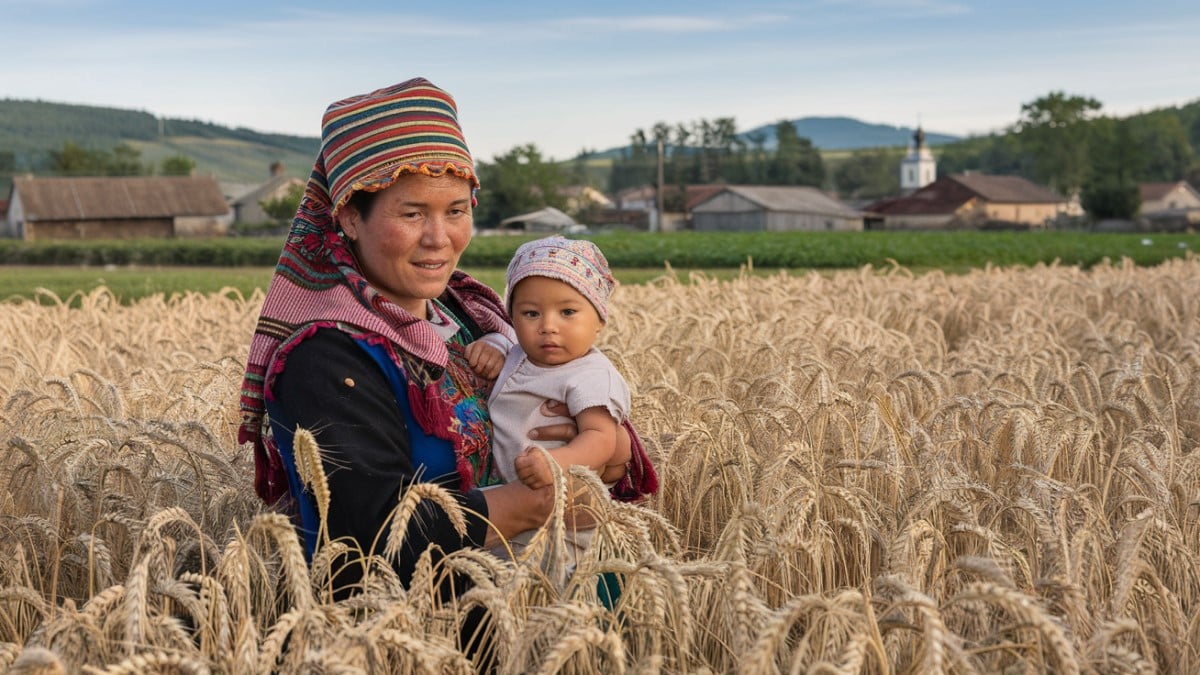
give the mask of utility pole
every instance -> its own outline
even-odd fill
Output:
[[[656,208],[657,210],[655,222],[651,223],[651,231],[662,231],[664,211],[664,142],[660,137],[657,141],[657,175],[656,198]]]

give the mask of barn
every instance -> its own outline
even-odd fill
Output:
[[[1026,229],[1047,227],[1059,217],[1072,215],[1072,206],[1069,200],[1048,189],[1018,176],[1008,176],[965,173],[942,177],[907,196],[882,200],[865,207],[869,229],[909,230],[1008,228]]]
[[[210,177],[173,176],[85,177],[25,177],[14,177],[4,224],[4,235],[30,241],[56,239],[116,239],[221,236],[227,232],[230,211],[217,181]]]
[[[691,207],[691,220],[696,231],[846,231],[863,229],[862,214],[815,188],[806,186],[731,186],[722,187]]]

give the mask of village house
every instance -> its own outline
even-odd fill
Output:
[[[215,179],[208,177],[175,176],[87,177],[26,177],[14,177],[2,235],[30,241],[54,239],[147,238],[220,236],[226,233],[229,221],[229,208]]]
[[[613,200],[599,190],[587,185],[571,185],[557,189],[559,195],[565,198],[566,202],[565,207],[568,212],[579,214],[597,210],[611,209],[615,207]]]
[[[546,206],[539,210],[506,218],[501,221],[497,231],[502,232],[553,233],[577,233],[586,231],[586,226],[579,224],[567,214],[557,208]]]
[[[258,225],[270,222],[274,219],[263,210],[262,203],[284,198],[296,186],[303,188],[305,182],[298,178],[284,175],[284,164],[275,161],[270,167],[270,175],[269,180],[240,192],[231,198],[227,195],[232,213],[232,222],[236,224]]]
[[[725,185],[691,207],[692,226],[697,231],[834,231],[863,230],[863,214],[813,187],[803,186],[769,186]]]
[[[900,229],[904,230],[1014,228],[1044,228],[1060,217],[1074,213],[1070,200],[1048,189],[1017,176],[1003,176],[966,173],[942,177],[908,195],[879,201],[865,207],[867,229]]]
[[[660,223],[654,218],[657,211],[657,194],[655,186],[649,185],[626,189],[618,193],[615,200],[616,207],[600,215],[607,222],[630,224],[649,229],[652,223],[662,231],[675,231],[692,228],[692,208],[724,188],[726,184],[701,184],[681,186],[676,184],[664,185],[664,213]]]
[[[1184,229],[1200,225],[1200,193],[1185,180],[1175,182],[1145,183],[1139,185],[1141,200],[1139,216],[1147,225],[1156,229]]]

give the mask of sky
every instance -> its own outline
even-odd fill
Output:
[[[1083,0],[812,0],[805,2],[607,0],[603,2],[467,0],[452,3],[265,1],[0,0],[0,97],[116,107],[269,132],[318,137],[322,112],[330,102],[422,75],[451,93],[457,101],[466,137],[476,157],[485,160],[531,142],[547,157],[566,160],[584,149],[599,150],[625,145],[636,129],[732,116],[739,131],[806,116],[850,116],[865,121],[966,136],[1001,130],[1019,120],[1021,105],[1053,91],[1092,97],[1103,103],[1102,114],[1121,116],[1200,99],[1200,15],[1194,2]]]

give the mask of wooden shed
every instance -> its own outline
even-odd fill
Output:
[[[108,239],[222,236],[227,232],[229,208],[215,179],[208,177],[176,176],[94,177],[27,177],[14,177],[5,223],[4,235],[27,240],[66,239]]]
[[[862,214],[815,188],[806,186],[724,186],[691,207],[691,218],[695,231],[850,231],[863,229]]]

